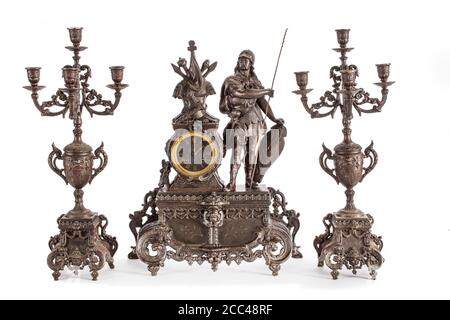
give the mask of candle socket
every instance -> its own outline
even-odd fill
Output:
[[[345,89],[350,89],[354,87],[355,87],[356,83],[355,84],[356,76],[356,70],[350,69],[346,69],[348,70],[341,70],[341,74],[343,85]]]
[[[32,86],[37,86],[40,80],[40,67],[26,67],[28,79],[29,81]]]
[[[69,66],[64,66],[66,67],[62,68],[62,75],[64,79],[65,85],[67,88],[71,88],[75,87],[78,82],[79,75],[78,68],[73,67]]]
[[[296,80],[297,84],[301,90],[305,90],[308,84],[308,75],[309,71],[302,71],[300,72],[295,72]]]
[[[114,83],[114,84],[119,85],[123,79],[124,66],[112,66],[110,67],[111,73],[111,77]]]
[[[390,63],[385,63],[387,64],[376,64],[378,76],[383,83],[386,82],[390,74]]]
[[[81,42],[82,38],[82,27],[78,27],[80,28],[68,28],[71,42],[72,42],[74,46],[79,46]]]
[[[337,36],[337,40],[341,48],[345,48],[349,40],[349,35],[350,29],[337,29],[336,31],[335,29]]]

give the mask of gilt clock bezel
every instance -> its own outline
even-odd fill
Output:
[[[170,148],[170,159],[173,167],[180,175],[191,178],[196,179],[200,179],[206,176],[215,171],[220,161],[220,153],[218,144],[216,140],[211,136],[204,132],[190,131],[186,133],[177,137],[172,144]],[[204,142],[205,140],[211,148],[211,160],[206,167],[198,171],[194,171],[186,169],[181,163],[178,159],[177,149],[184,140],[195,137],[201,138]]]

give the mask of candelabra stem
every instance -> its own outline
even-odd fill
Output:
[[[348,188],[345,192],[347,198],[346,205],[344,210],[347,211],[354,211],[356,208],[354,204],[354,197],[355,191],[352,189],[354,188]]]
[[[81,128],[82,124],[82,121],[81,114],[77,114],[77,115],[74,120],[74,128],[73,132],[74,136],[74,142],[79,143],[83,142],[82,141],[82,132],[83,132]]]
[[[352,131],[350,127],[351,125],[351,121],[353,117],[352,111],[353,99],[352,95],[351,90],[346,89],[341,91],[343,98],[342,112],[343,116],[342,121],[344,127],[342,133],[343,131],[344,137],[344,142],[348,144],[352,142],[351,137],[351,133]]]
[[[80,58],[79,51],[80,53],[79,45],[74,45],[74,54],[73,58],[74,62],[74,67],[75,67],[79,68],[80,66],[79,61],[81,57]]]
[[[345,70],[347,67],[347,62],[346,64],[347,58],[346,53],[345,51],[341,51],[341,57],[340,55],[341,65],[341,70]]]
[[[344,135],[344,143],[349,144],[352,142],[351,135],[352,131],[350,127],[351,121],[346,119],[343,119],[343,122],[344,128],[342,131]]]
[[[86,208],[84,206],[83,199],[84,191],[81,189],[76,189],[74,192],[75,202],[75,206],[73,210],[74,211],[78,212],[82,212],[86,211]]]

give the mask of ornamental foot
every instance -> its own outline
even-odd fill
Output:
[[[317,266],[319,267],[323,267],[324,265],[324,258],[323,257],[319,257],[318,263]]]
[[[372,280],[376,280],[377,274],[377,273],[375,270],[371,270],[369,273],[371,281]]]
[[[149,265],[147,269],[148,269],[148,270],[151,274],[152,276],[156,276],[160,268],[160,266],[158,265]]]
[[[273,277],[274,276],[277,276],[279,271],[281,267],[279,264],[269,264],[269,268],[272,272]]]
[[[132,249],[132,250],[128,255],[128,259],[132,260],[136,260],[139,259],[136,253],[136,251],[135,247],[131,247]]]
[[[91,270],[92,281],[97,281],[98,277],[98,271],[94,270],[92,272]]]
[[[54,281],[58,281],[61,274],[59,271],[56,271],[52,273],[52,275],[54,279]]]
[[[110,268],[111,269],[115,269],[115,266],[113,262],[109,262],[108,264]]]
[[[292,258],[294,258],[298,259],[303,258],[303,256],[299,250],[300,247],[298,246],[294,246],[292,253]]]
[[[339,271],[337,270],[332,270],[332,272],[330,273],[333,279],[333,280],[337,280],[339,275]]]

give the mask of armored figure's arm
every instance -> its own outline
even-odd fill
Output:
[[[232,89],[230,93],[233,97],[247,99],[258,99],[263,97],[266,95],[273,96],[273,90],[271,89],[252,89],[240,90]]]
[[[276,118],[267,100],[263,98],[259,98],[257,101],[257,104],[261,109],[267,116],[269,119],[275,123],[277,123],[284,124],[284,120],[280,118]]]

